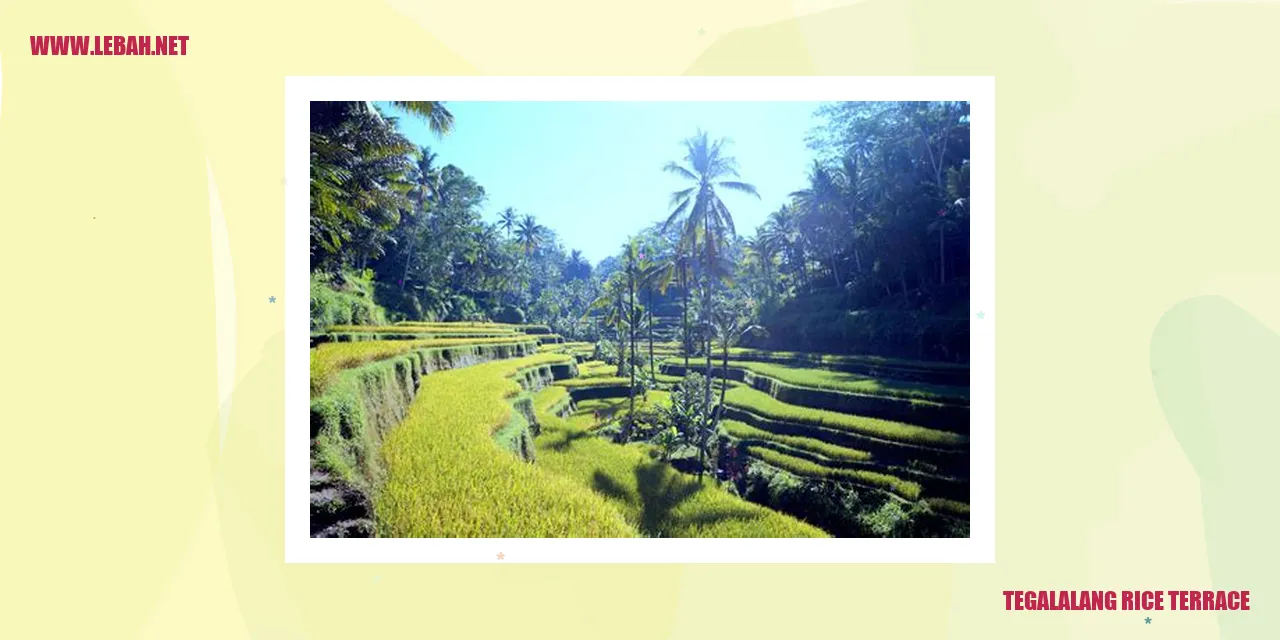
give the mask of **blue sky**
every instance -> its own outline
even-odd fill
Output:
[[[714,137],[730,137],[729,153],[738,159],[742,179],[757,186],[761,200],[731,191],[722,196],[734,216],[739,234],[748,235],[795,190],[802,188],[813,153],[805,145],[805,136],[817,122],[812,116],[819,103],[791,102],[632,102],[452,102],[447,105],[455,117],[455,131],[439,140],[417,119],[398,113],[400,129],[415,143],[428,145],[439,154],[438,163],[455,165],[476,178],[489,194],[483,217],[492,222],[506,206],[534,216],[557,233],[567,250],[579,249],[593,264],[617,252],[628,236],[669,214],[669,194],[682,187],[679,177],[660,171],[666,161],[683,159],[680,141],[703,127]]]

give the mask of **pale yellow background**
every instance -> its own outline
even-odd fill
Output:
[[[1194,638],[1277,637],[1271,603],[1260,593],[1250,614],[1156,613],[1148,627],[1139,613],[1005,613],[1001,590],[1019,588],[1211,588],[1200,479],[1167,421],[1152,386],[1152,334],[1166,310],[1197,294],[1220,293],[1274,330],[1280,327],[1277,178],[1280,167],[1280,4],[1103,0],[1001,2],[681,1],[414,2],[75,1],[0,2],[0,318],[3,370],[0,550],[0,637],[153,638],[555,637],[614,638]],[[282,564],[282,305],[266,302],[283,287],[283,77],[310,75],[843,74],[993,75],[997,85],[997,307],[986,312],[997,327],[997,563],[977,566],[286,566]],[[189,34],[189,56],[178,58],[31,57],[29,34]],[[1262,589],[1275,561],[1246,562],[1275,548],[1235,548],[1235,562],[1257,582],[1218,587]],[[1253,508],[1270,512],[1276,502],[1258,485]],[[1272,413],[1258,412],[1258,427],[1276,424]]]

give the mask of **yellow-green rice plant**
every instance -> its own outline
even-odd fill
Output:
[[[871,461],[872,455],[868,452],[840,446],[812,438],[802,436],[777,434],[734,420],[725,420],[721,422],[721,429],[730,436],[750,444],[757,444],[761,442],[774,443],[815,454],[836,462],[863,463]]]
[[[786,422],[821,426],[893,441],[937,447],[956,448],[966,446],[968,438],[960,434],[902,423],[791,405],[779,401],[768,394],[752,388],[740,385],[729,387],[725,397],[725,403],[766,418]]]
[[[478,352],[487,347],[512,347],[510,355],[529,353],[536,349],[536,341],[524,336],[506,338],[435,339],[329,343],[319,345],[310,351],[310,372],[312,395],[322,391],[326,383],[338,371],[416,351],[447,348],[476,347]]]
[[[382,449],[389,475],[374,504],[380,537],[629,537],[637,532],[608,500],[584,485],[543,469],[541,460],[531,465],[503,450],[491,438],[495,430],[509,422],[513,408],[508,400],[521,392],[521,386],[512,379],[526,369],[564,362],[565,355],[541,354],[518,359],[498,361],[426,376],[404,422],[387,434]]]

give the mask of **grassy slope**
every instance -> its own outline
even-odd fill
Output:
[[[387,463],[388,478],[375,504],[379,535],[391,537],[629,537],[637,533],[610,502],[585,486],[544,469],[541,464],[527,464],[499,448],[490,436],[495,429],[508,423],[513,409],[506,399],[520,393],[520,386],[510,378],[524,368],[566,360],[564,355],[541,354],[517,359],[494,362],[426,376],[404,422],[388,434],[381,449]]]

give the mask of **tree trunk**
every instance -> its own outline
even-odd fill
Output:
[[[831,261],[834,279],[838,288],[843,288],[843,284],[841,282],[838,270],[838,264],[837,257],[834,252],[831,257]]]
[[[857,272],[860,273],[863,271],[860,259],[860,252],[857,246],[855,244],[854,248],[855,266]]]
[[[630,376],[629,397],[629,422],[634,419],[635,373],[636,346],[635,305],[634,260],[632,256],[632,261],[628,268],[629,296],[629,305],[627,317],[630,331],[630,357],[627,364]],[[630,426],[626,430],[629,434]]]
[[[615,341],[617,345],[618,363],[617,370],[617,374],[620,378],[625,372],[626,340],[623,332],[622,321],[626,318],[622,315],[623,311],[623,302],[621,289],[618,287],[616,296],[617,320],[615,328]]]
[[[729,347],[727,336],[722,336],[722,355],[723,353],[722,362],[723,366],[722,373],[723,376],[718,411],[722,413],[724,405],[727,386]]]
[[[945,284],[945,277],[946,273],[944,236],[943,231],[940,227],[939,230],[939,239],[940,261],[940,284]]]
[[[681,268],[682,310],[682,326],[683,330],[682,339],[682,344],[684,355],[684,366],[686,376],[688,372],[691,344],[689,329],[688,307],[689,281],[687,270],[687,265],[682,264]]]
[[[651,286],[648,290],[648,319],[649,317],[648,327],[649,359],[651,380],[656,380],[654,358],[654,338],[653,331],[654,327],[653,304],[653,291]]]
[[[703,311],[704,321],[706,360],[705,366],[706,376],[704,397],[705,417],[705,423],[701,440],[700,453],[699,480],[701,480],[705,465],[706,442],[712,427],[711,394],[712,365],[711,336],[710,325],[713,318],[713,308],[714,280],[711,272],[712,244],[709,215],[704,214],[704,230],[706,258],[704,263],[703,276],[705,280],[704,293],[705,306]]]
[[[411,248],[406,257],[404,270],[399,285],[400,291],[404,290],[406,280],[412,258],[414,254]]]

